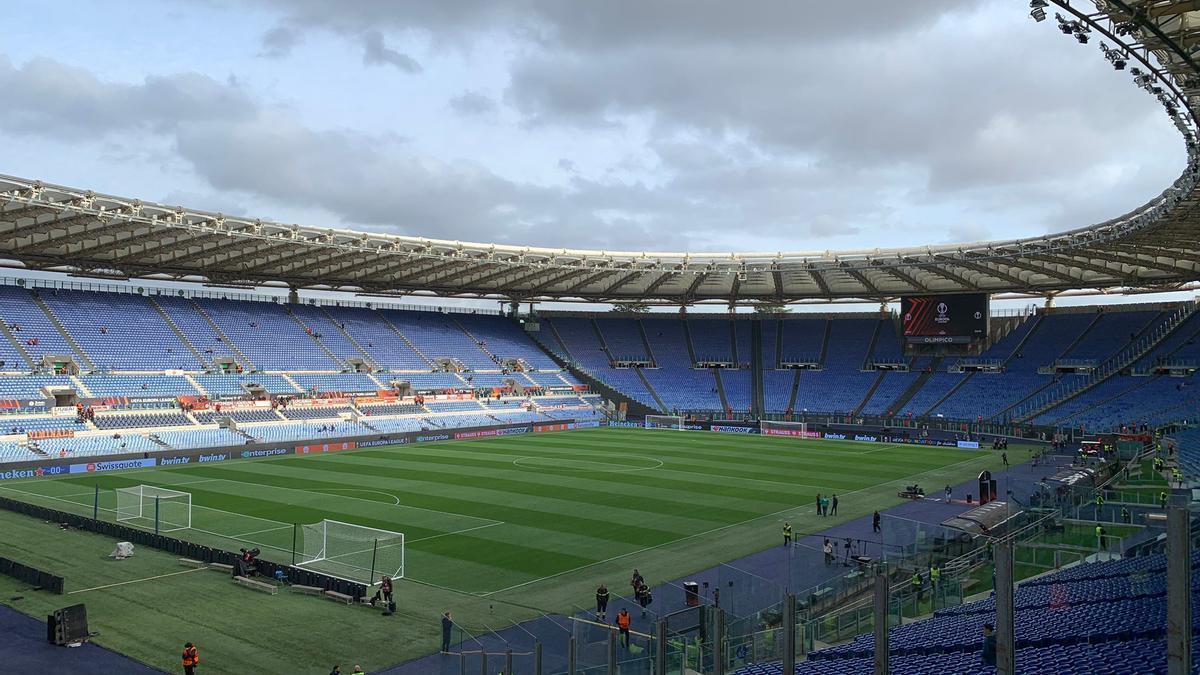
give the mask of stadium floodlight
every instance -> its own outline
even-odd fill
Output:
[[[1041,22],[1045,20],[1047,16],[1045,10],[1048,6],[1048,2],[1045,0],[1031,0],[1030,5],[1031,10],[1030,15],[1036,22]]]
[[[1105,44],[1101,42],[1100,48],[1106,59],[1110,61],[1116,70],[1124,70],[1126,65],[1126,60],[1123,53],[1119,49],[1110,48]]]

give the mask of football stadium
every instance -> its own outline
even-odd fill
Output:
[[[1200,3],[1175,0],[1002,2],[1020,17],[1019,32],[1066,41],[1128,85],[1115,94],[1143,102],[1183,145],[1184,171],[1127,213],[1021,238],[804,252],[802,237],[791,252],[661,252],[631,224],[624,251],[526,245],[518,227],[479,244],[428,231],[294,224],[223,208],[243,193],[218,183],[188,206],[0,174],[0,559],[0,671],[66,673],[388,673],[396,675],[824,675],[1196,673],[1193,600],[1200,596],[1200,395],[1195,374],[1200,365],[1200,138]],[[423,66],[368,30],[362,64],[416,76]],[[286,59],[305,42],[298,27],[312,7],[287,18],[264,37],[262,60]],[[136,104],[211,123],[226,112],[175,106],[160,80]],[[462,210],[434,189],[418,196],[428,213]],[[0,131],[34,125],[15,96]],[[341,24],[306,35],[310,45],[359,34]],[[504,115],[478,94],[458,106],[474,115]],[[0,84],[18,84],[17,69],[0,60]],[[89,90],[81,72],[54,80]],[[368,205],[385,194],[341,197]]]

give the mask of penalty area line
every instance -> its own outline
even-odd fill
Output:
[[[470,528],[449,532],[442,533],[416,539],[406,542],[409,545],[442,537],[456,535],[492,527],[505,524],[505,522],[499,521]]]

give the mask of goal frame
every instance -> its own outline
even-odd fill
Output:
[[[775,436],[809,438],[815,437],[810,434],[807,422],[784,421],[778,420],[760,420],[759,425],[759,434],[765,436]]]
[[[375,585],[380,584],[384,575],[394,580],[405,578],[406,538],[404,533],[329,519],[325,519],[317,523],[294,525],[304,533],[304,543],[301,549],[293,551],[293,567],[312,569],[326,575],[351,581],[362,583],[364,579],[342,572],[333,572],[326,568],[330,565],[339,566],[367,573],[367,585]],[[372,539],[370,548],[342,553],[331,553],[329,539],[330,525],[379,534]],[[385,549],[398,545],[399,555],[399,567],[393,572],[387,563],[381,563],[377,566],[379,548],[382,541]],[[308,552],[309,548],[308,533],[316,528],[320,528],[320,546],[312,556]],[[366,558],[369,552],[371,561],[369,567],[335,560],[336,558],[350,556],[362,556]]]
[[[116,521],[137,526],[137,520],[149,520],[155,533],[172,532],[192,528],[192,494],[189,492],[149,485],[141,484],[139,485],[115,489],[117,500]],[[167,503],[178,504],[183,502],[185,516],[179,523],[174,519],[164,520],[162,506],[164,498],[171,501]],[[122,504],[122,495],[136,499],[136,511],[126,509]],[[148,500],[153,500],[151,508],[154,513],[147,513]]]
[[[685,430],[685,420],[683,416],[673,415],[646,415],[643,424],[644,428],[651,429],[666,429]],[[672,421],[670,425],[658,425],[654,422],[652,422],[652,418],[656,420]]]

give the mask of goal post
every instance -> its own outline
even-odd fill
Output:
[[[332,576],[370,585],[379,583],[384,575],[396,580],[404,577],[404,548],[405,538],[403,533],[326,519],[318,523],[299,525],[300,540],[297,544],[294,554],[297,561],[294,566],[315,570]]]
[[[117,500],[116,521],[152,530],[157,533],[177,531],[190,528],[192,523],[192,493],[149,485],[139,485],[115,489]]]
[[[671,429],[684,430],[684,418],[681,416],[657,415],[646,415],[644,422],[644,427],[650,429]]]
[[[774,421],[770,420],[760,420],[760,435],[777,436],[812,437],[815,435],[809,433],[807,422]]]

